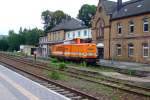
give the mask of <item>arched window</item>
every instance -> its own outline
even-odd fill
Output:
[[[99,28],[98,35],[100,39],[104,37],[104,23],[103,19],[100,19]]]

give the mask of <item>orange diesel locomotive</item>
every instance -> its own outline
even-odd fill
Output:
[[[77,38],[76,43],[72,44],[60,44],[51,46],[51,56],[61,59],[73,60],[80,61],[85,61],[91,63],[96,62],[97,54],[96,44],[92,43],[80,43],[80,39],[78,39]]]

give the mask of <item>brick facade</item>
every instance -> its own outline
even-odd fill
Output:
[[[123,61],[129,61],[145,63],[150,63],[150,13],[140,14],[139,14],[135,16],[126,17],[113,19],[111,17],[112,14],[108,14],[102,2],[102,0],[99,0],[99,2],[96,13],[92,21],[92,34],[93,42],[97,44],[99,43],[103,43],[104,45],[104,59],[112,59]],[[146,32],[144,32],[144,24],[143,24],[145,19],[147,20],[148,26],[148,31]],[[134,29],[130,27],[131,25],[132,27],[131,22],[134,23]],[[118,26],[119,27],[121,27],[121,30],[119,30]],[[100,38],[99,34],[103,34],[102,35]],[[131,30],[135,32],[130,32]],[[118,32],[121,31],[121,34]],[[146,55],[148,56],[143,56]]]
[[[150,14],[142,14],[144,15],[135,16],[122,19],[114,20],[111,23],[111,33],[110,42],[113,44],[109,46],[110,50],[110,59],[111,59],[113,55],[114,59],[119,60],[131,61],[138,62],[146,63],[150,63],[150,31],[150,26],[148,32],[144,32],[143,20],[144,18],[148,18],[148,23],[150,23],[150,18],[149,20]],[[143,52],[143,45],[144,43],[148,43],[148,57],[144,57]],[[134,32],[132,33],[129,32],[130,28],[129,24],[131,20],[134,22]],[[117,49],[116,45],[119,44],[121,44],[121,55],[119,56],[117,56]],[[122,26],[122,33],[120,34],[118,34],[117,27],[117,23],[120,23]],[[133,54],[131,57],[129,54],[129,44],[133,44]],[[105,42],[107,42],[106,40]]]

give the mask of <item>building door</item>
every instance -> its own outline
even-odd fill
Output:
[[[98,48],[98,58],[100,59],[104,59],[104,48]]]

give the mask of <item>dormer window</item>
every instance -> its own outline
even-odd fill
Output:
[[[149,26],[148,19],[146,18],[144,19],[143,20],[143,30],[144,32],[148,32],[149,30]]]
[[[141,3],[140,5],[136,6],[139,8],[142,7]]]
[[[125,12],[129,11],[127,10],[129,9],[124,9]]]
[[[122,34],[122,25],[119,23],[117,26],[118,34]]]
[[[129,33],[134,33],[134,30],[135,26],[133,21],[132,21],[130,22],[129,23]]]

